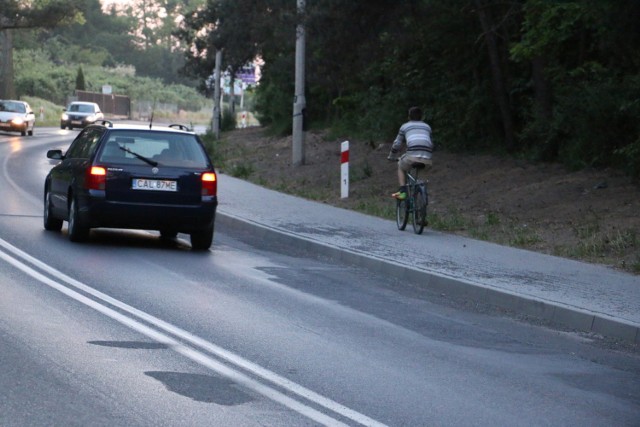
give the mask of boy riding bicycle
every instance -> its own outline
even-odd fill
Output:
[[[431,140],[431,127],[422,120],[422,110],[418,107],[411,107],[409,110],[409,121],[403,124],[400,128],[397,136],[392,145],[388,160],[397,160],[397,155],[400,151],[403,144],[406,144],[406,151],[400,158],[398,162],[398,179],[400,187],[398,191],[391,196],[399,200],[403,200],[407,197],[406,178],[406,174],[414,163],[421,163],[425,165],[425,171],[429,170],[432,166],[432,162],[431,158],[433,149],[433,144]]]

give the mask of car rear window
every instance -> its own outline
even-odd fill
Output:
[[[122,130],[122,131],[111,131],[100,155],[99,161],[106,163],[133,164],[140,164],[141,160],[132,153],[134,153],[159,163],[158,165],[195,168],[208,168],[207,158],[201,146],[194,135],[165,132],[158,132]]]

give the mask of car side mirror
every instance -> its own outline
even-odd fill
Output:
[[[54,149],[52,150],[48,150],[47,153],[47,158],[57,160],[62,160],[64,157],[62,153],[62,150],[58,149]]]

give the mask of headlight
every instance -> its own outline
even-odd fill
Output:
[[[20,117],[15,117],[17,118],[13,118],[11,121],[13,124],[18,126],[23,124],[24,123],[24,119]]]
[[[94,115],[90,115],[86,117],[86,121],[89,122],[95,122],[96,120],[96,116]]]
[[[69,116],[65,113],[64,112],[61,116],[61,120],[65,121],[69,119]]]

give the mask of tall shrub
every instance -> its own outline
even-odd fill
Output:
[[[81,65],[78,69],[76,79],[76,90],[86,91],[86,88],[84,74]]]

